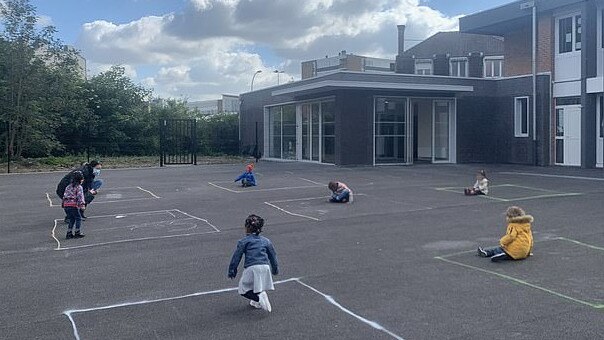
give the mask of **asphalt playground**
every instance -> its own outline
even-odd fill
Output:
[[[104,170],[101,176],[106,183],[89,207],[83,229],[86,238],[66,240],[62,209],[54,190],[64,173],[0,175],[0,339],[482,339],[603,339],[604,331],[604,171],[500,165],[425,165],[346,168],[313,164],[260,162],[256,166],[258,187],[241,188],[232,180],[243,171],[244,165],[216,165],[117,170]],[[227,266],[238,239],[244,236],[243,220],[253,212],[266,220],[264,235],[274,242],[280,264],[280,275],[274,277],[277,290],[269,292],[273,313],[253,309],[236,291],[237,281],[227,279]],[[534,255],[523,261],[495,263],[475,255],[477,245],[495,246],[505,231],[505,209],[517,204],[533,215]],[[331,180],[343,181],[356,193],[353,204],[329,204],[326,184]],[[462,187],[472,186],[475,171],[485,167],[491,183],[489,197],[464,197]]]

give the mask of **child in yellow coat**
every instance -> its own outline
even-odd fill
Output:
[[[492,262],[496,262],[506,260],[519,260],[527,258],[531,254],[533,246],[533,240],[531,228],[531,224],[534,220],[532,216],[526,214],[524,210],[516,206],[512,206],[507,209],[506,218],[508,223],[506,235],[500,239],[500,246],[489,249],[484,249],[478,246],[478,255],[484,257],[490,257]]]

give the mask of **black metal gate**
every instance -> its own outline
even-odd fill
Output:
[[[166,165],[197,164],[196,146],[197,144],[197,128],[195,119],[167,119],[165,120],[160,120],[160,166]]]

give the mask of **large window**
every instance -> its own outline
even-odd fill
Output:
[[[273,158],[294,159],[296,158],[296,118],[295,105],[286,105],[282,106],[277,106],[269,108],[269,139],[269,157]]]
[[[529,98],[527,97],[518,97],[514,99],[515,103],[515,110],[514,119],[515,133],[515,137],[528,137],[529,121],[529,110],[528,112]]]
[[[281,107],[270,107],[269,110],[269,157],[276,158],[281,158]]]
[[[503,57],[485,57],[484,62],[484,78],[498,78],[503,77]]]
[[[407,112],[407,100],[404,98],[386,98],[382,97],[375,100],[375,121],[374,125],[375,143],[375,164],[401,163],[406,163],[406,134]]]
[[[466,58],[451,58],[450,61],[450,76],[457,77],[468,77],[468,59]]]
[[[580,15],[576,15],[558,19],[558,54],[566,53],[576,51],[580,51],[581,49],[582,20]]]
[[[296,109],[294,105],[287,105],[282,107],[282,159],[296,159]]]
[[[432,60],[428,59],[419,59],[415,61],[415,74],[422,75],[432,75],[433,73],[433,65]]]
[[[331,101],[332,102],[322,102],[321,105],[322,134],[322,155],[321,162],[326,163],[335,164],[335,102]]]

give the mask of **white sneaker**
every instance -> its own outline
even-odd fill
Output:
[[[255,302],[257,301],[250,300],[250,305],[255,308],[257,309],[261,309],[262,307],[259,302]]]
[[[259,303],[263,310],[264,309],[266,311],[271,312],[272,308],[271,307],[270,301],[269,301],[267,293],[264,291],[259,294]]]

